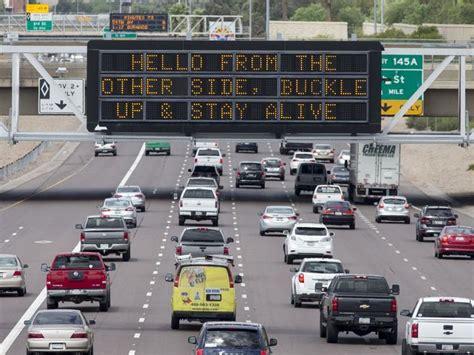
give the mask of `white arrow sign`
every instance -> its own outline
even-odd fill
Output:
[[[59,89],[52,86],[44,79],[40,78],[38,82],[38,110],[39,114],[74,114],[68,102],[61,99],[58,90],[62,90],[65,95],[70,99],[80,112],[84,113],[84,79],[55,79],[55,82]]]

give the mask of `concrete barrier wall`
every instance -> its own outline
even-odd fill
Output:
[[[346,22],[321,22],[299,21],[270,21],[270,39],[274,40],[277,39],[277,35],[280,34],[284,40],[307,40],[323,38],[342,40],[348,40],[348,28]]]

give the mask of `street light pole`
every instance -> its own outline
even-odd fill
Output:
[[[266,0],[266,6],[265,25],[265,32],[266,40],[269,40],[270,38],[269,30],[270,14],[270,1],[268,0]]]
[[[377,34],[377,1],[379,0],[374,0],[374,33]]]
[[[384,9],[385,5],[384,7],[385,0],[381,0],[381,29],[382,31],[386,30],[384,28]]]

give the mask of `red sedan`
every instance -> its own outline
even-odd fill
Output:
[[[435,257],[440,258],[440,259],[445,255],[467,255],[474,259],[474,227],[460,226],[445,226],[439,236],[435,241]]]

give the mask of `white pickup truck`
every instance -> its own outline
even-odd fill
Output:
[[[223,172],[223,165],[224,163],[223,158],[226,156],[217,148],[199,148],[196,153],[194,161],[195,165],[215,166],[217,169],[220,176]]]
[[[214,188],[206,187],[186,187],[181,195],[179,203],[179,226],[183,225],[187,219],[199,221],[204,220],[211,220],[213,225],[214,226],[218,226],[219,204],[218,197]]]
[[[411,317],[406,323],[405,332],[405,337],[402,342],[402,355],[408,355],[421,353],[438,354],[436,353],[469,354],[474,354],[474,299],[451,297],[428,297],[419,299],[414,308],[413,312],[406,310],[401,311],[400,315]]]
[[[339,185],[318,185],[315,189],[313,195],[312,201],[313,207],[313,213],[318,213],[320,208],[328,201],[339,201],[344,200],[344,195],[342,190]]]
[[[193,155],[194,157],[196,153],[199,148],[218,148],[218,143],[216,142],[206,142],[193,140],[192,156]]]

